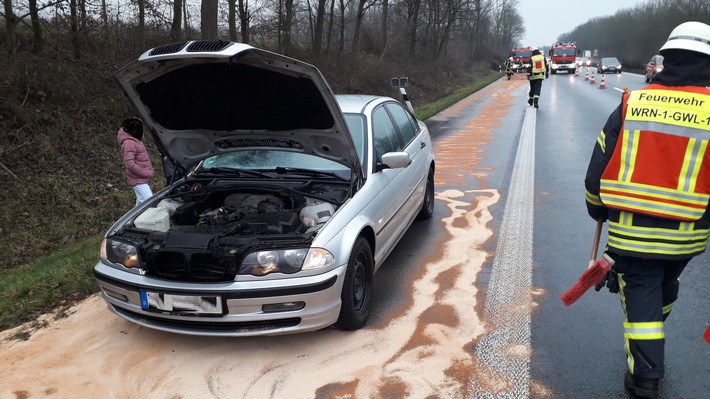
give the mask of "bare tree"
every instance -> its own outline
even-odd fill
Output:
[[[237,13],[240,21],[241,35],[243,43],[250,43],[249,28],[251,16],[251,13],[249,8],[249,4],[248,0],[238,0],[238,8]]]
[[[216,40],[218,36],[217,24],[218,20],[218,9],[217,0],[202,0],[201,5],[201,38],[205,40]]]
[[[416,53],[417,34],[418,30],[419,20],[419,16],[421,5],[421,0],[405,0],[407,7],[407,32],[408,52],[414,57]]]
[[[181,22],[182,16],[183,0],[173,0],[173,16],[171,26],[171,31],[170,35],[173,40],[178,40],[181,36]],[[230,0],[230,3],[233,3],[234,0]]]
[[[38,54],[42,53],[44,40],[43,39],[43,34],[40,22],[39,15],[39,11],[37,5],[37,0],[29,0],[29,4],[31,23],[33,35],[33,53]]]
[[[236,11],[236,0],[228,0],[228,19],[229,39],[233,41],[237,41],[238,39],[236,27],[237,12]]]
[[[322,47],[324,26],[325,16],[325,12],[326,0],[318,0],[313,38],[313,53],[316,55],[320,55]]]

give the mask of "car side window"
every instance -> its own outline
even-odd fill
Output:
[[[391,114],[395,124],[398,128],[403,137],[405,143],[405,147],[414,139],[417,134],[418,125],[410,113],[403,108],[400,104],[392,103],[384,105]]]
[[[401,151],[402,149],[396,130],[389,115],[383,106],[373,111],[373,132],[375,153],[376,161],[379,163],[382,159],[382,155],[389,152]]]

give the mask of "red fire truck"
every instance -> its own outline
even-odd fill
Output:
[[[518,48],[513,48],[511,52],[511,56],[514,60],[513,71],[518,72],[526,71],[530,65],[531,59],[531,53],[532,49],[529,47],[520,47]]]
[[[569,74],[575,72],[576,68],[576,44],[572,42],[567,43],[558,43],[552,46],[549,51],[550,61],[550,68],[553,75],[560,71],[566,70]]]

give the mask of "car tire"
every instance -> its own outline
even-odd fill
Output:
[[[427,182],[425,190],[425,194],[421,209],[417,217],[418,220],[423,220],[431,218],[433,214],[435,197],[434,190],[434,171],[430,169],[427,179]]]
[[[370,311],[374,276],[374,261],[371,248],[369,244],[363,237],[359,237],[356,241],[349,259],[341,293],[341,299],[342,303],[339,316],[337,321],[335,327],[342,330],[356,330],[364,326]]]

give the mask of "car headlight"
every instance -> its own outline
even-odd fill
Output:
[[[141,263],[138,253],[138,249],[134,245],[113,239],[107,238],[103,240],[101,247],[100,256],[103,260],[105,260],[111,263],[120,264],[127,268],[139,267]]]
[[[324,249],[318,248],[304,248],[300,249],[272,250],[253,252],[247,255],[242,262],[238,274],[243,275],[250,274],[256,276],[262,276],[276,272],[287,274],[292,274],[304,270],[314,270],[332,265],[334,258],[330,252]]]

